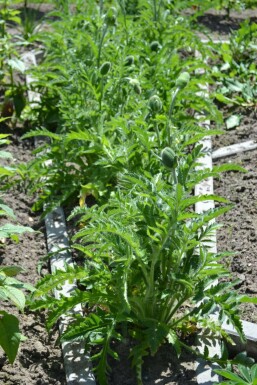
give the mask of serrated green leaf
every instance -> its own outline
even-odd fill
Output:
[[[40,129],[42,130],[32,130],[22,136],[22,139],[26,139],[39,136],[48,137],[56,140],[59,141],[62,139],[62,136],[54,133],[45,129],[44,130]]]
[[[180,205],[181,210],[183,210],[188,207],[189,207],[194,204],[199,202],[211,200],[218,201],[216,202],[228,203],[228,200],[224,198],[217,195],[211,194],[209,194],[204,195],[191,197],[183,200],[182,201]]]
[[[238,298],[241,303],[250,303],[257,304],[257,297],[250,297],[246,295],[242,295],[244,296],[239,296],[239,298]]]
[[[155,354],[162,343],[167,336],[169,331],[169,328],[165,323],[159,322],[155,320],[145,320],[144,323],[147,327],[145,331],[144,330],[145,336],[145,343],[147,343],[153,355]]]
[[[167,336],[167,339],[170,344],[174,347],[178,357],[180,357],[181,353],[181,347],[179,339],[175,331],[171,330],[170,330]]]
[[[224,165],[215,166],[213,167],[213,171],[216,173],[218,173],[230,171],[235,171],[247,173],[248,171],[246,169],[239,165],[233,164],[222,164]]]
[[[87,141],[91,141],[95,138],[94,137],[90,132],[84,131],[81,131],[77,132],[72,132],[68,134],[66,138],[67,142],[74,140]]]
[[[218,135],[224,134],[224,131],[218,130],[208,130],[208,132],[200,133],[195,135],[191,138],[187,140],[183,143],[183,147],[189,146],[190,145],[196,143],[207,136]]]

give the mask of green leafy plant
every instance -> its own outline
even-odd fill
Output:
[[[233,324],[243,339],[243,334],[236,305],[242,301],[251,300],[244,296],[239,296],[231,290],[234,284],[224,282],[212,287],[217,278],[229,275],[220,262],[226,253],[213,255],[204,244],[219,225],[209,224],[210,220],[227,211],[229,207],[223,207],[198,215],[190,212],[190,207],[198,201],[209,199],[225,202],[222,198],[215,196],[191,197],[190,192],[196,181],[213,173],[207,170],[200,176],[192,171],[201,150],[199,146],[189,158],[181,158],[178,165],[174,170],[177,176],[177,182],[164,170],[152,177],[141,169],[141,177],[137,175],[123,175],[120,180],[120,187],[106,206],[75,210],[74,214],[83,213],[81,222],[87,225],[74,236],[74,240],[80,240],[73,247],[86,256],[85,266],[74,270],[70,269],[45,278],[38,284],[35,295],[44,299],[34,303],[31,308],[47,307],[50,311],[48,322],[48,329],[65,312],[82,301],[87,307],[88,317],[77,316],[63,336],[63,340],[85,338],[88,344],[98,346],[98,353],[91,358],[96,361],[96,373],[101,384],[107,384],[105,375],[109,371],[107,358],[108,354],[115,355],[110,344],[113,339],[119,340],[131,336],[137,343],[131,352],[132,365],[136,368],[138,383],[141,384],[141,368],[144,356],[150,353],[154,355],[162,343],[166,340],[174,346],[178,354],[185,345],[179,334],[186,324],[192,323],[211,332],[206,337],[211,339],[221,335],[228,338],[222,330],[221,323],[226,315]],[[65,281],[77,279],[84,291],[77,290],[69,299],[53,300],[47,296],[48,292]],[[217,322],[211,321],[209,316],[214,308],[219,308],[219,318]],[[206,353],[208,359],[208,349]]]
[[[0,86],[3,93],[4,91],[4,99],[1,105],[1,117],[12,117],[15,111],[16,117],[20,117],[22,111],[25,106],[26,102],[24,94],[25,88],[17,79],[17,74],[22,76],[25,71],[25,66],[19,53],[20,46],[25,44],[18,35],[14,37],[9,31],[10,23],[14,23],[17,27],[22,23],[19,15],[19,11],[10,7],[11,3],[6,0],[0,2],[0,15],[1,19],[0,30]]]
[[[47,202],[49,210],[60,203],[74,204],[79,201],[80,207],[75,209],[71,217],[80,217],[78,224],[80,229],[73,238],[73,247],[84,259],[84,265],[60,271],[42,278],[32,296],[31,309],[49,309],[48,330],[64,314],[69,312],[76,304],[83,303],[85,316],[76,315],[61,340],[85,339],[87,345],[96,347],[93,359],[99,383],[105,385],[109,371],[108,356],[118,357],[112,346],[112,341],[130,338],[135,342],[130,355],[136,371],[138,384],[142,384],[141,372],[144,356],[156,353],[161,344],[168,341],[179,354],[183,348],[194,351],[182,338],[186,330],[203,330],[208,341],[221,337],[231,340],[221,327],[226,317],[234,326],[242,339],[244,338],[237,304],[257,301],[233,290],[238,281],[216,283],[218,278],[230,276],[221,260],[231,253],[212,253],[208,244],[218,225],[211,221],[231,208],[226,199],[215,195],[192,196],[195,185],[211,176],[217,177],[223,171],[244,171],[241,167],[233,165],[216,166],[212,169],[198,170],[206,151],[198,142],[208,135],[220,134],[218,129],[207,131],[198,123],[202,120],[211,119],[219,129],[223,119],[212,100],[199,94],[202,85],[211,80],[204,60],[207,56],[214,57],[213,51],[205,45],[191,32],[187,21],[170,12],[170,2],[147,1],[141,0],[129,14],[125,2],[117,1],[110,5],[78,2],[73,9],[64,1],[59,10],[54,12],[59,18],[53,25],[53,34],[40,34],[45,47],[45,61],[32,72],[37,80],[33,85],[41,94],[41,101],[34,110],[38,127],[23,137],[45,136],[48,141],[36,150],[37,158],[28,165],[20,165],[20,173],[33,192],[41,193],[35,209]],[[78,289],[68,298],[53,299],[50,292],[67,281],[79,283]],[[194,204],[213,199],[217,204],[215,209],[199,214],[194,213]],[[195,74],[195,69],[206,68],[206,75]],[[217,321],[210,318],[214,308],[218,315]],[[197,48],[203,59],[196,58],[194,52]],[[87,208],[88,196],[95,205]],[[210,360],[207,347],[204,356]]]
[[[257,383],[257,363],[250,368],[248,368],[242,365],[238,365],[238,369],[239,375],[234,372],[229,370],[224,369],[216,370],[216,374],[217,373],[227,379],[229,381],[223,381],[219,384],[222,385],[256,385]]]
[[[106,199],[116,182],[118,173],[127,169],[133,171],[144,165],[145,169],[154,163],[158,170],[158,162],[148,155],[158,147],[164,147],[166,143],[167,113],[173,93],[177,89],[176,80],[181,72],[193,73],[194,69],[200,66],[206,67],[202,60],[196,59],[192,50],[196,49],[206,56],[208,50],[188,28],[186,21],[179,23],[173,15],[167,13],[167,3],[158,3],[158,23],[155,29],[152,2],[143,2],[139,4],[140,11],[136,21],[123,9],[119,2],[112,4],[115,8],[115,22],[108,22],[108,6],[104,6],[102,13],[92,2],[85,7],[80,3],[75,12],[54,13],[60,18],[53,25],[53,33],[40,35],[45,46],[45,61],[31,72],[37,81],[31,86],[41,93],[41,101],[33,111],[37,116],[37,129],[25,134],[24,138],[43,135],[48,138],[48,144],[36,150],[37,158],[27,167],[21,166],[24,179],[29,180],[28,185],[32,192],[38,191],[40,196],[34,208],[40,208],[45,201],[49,204],[49,208],[62,203],[74,201],[85,194],[83,185],[93,184],[99,200]],[[207,80],[208,74],[192,81],[178,95],[172,113],[173,125],[184,131],[195,129],[194,112],[205,110],[207,117],[221,125],[222,118],[213,102],[197,96],[200,85]],[[151,106],[152,97],[158,97],[162,102],[162,109],[154,111]],[[44,162],[51,163],[51,171],[46,167],[41,167]],[[184,116],[184,111],[191,109],[192,115]],[[109,70],[103,75],[102,70]]]
[[[217,369],[214,371],[225,379],[225,380],[218,384],[223,385],[257,385],[257,365],[252,358],[246,356],[245,352],[238,354],[235,358],[228,362],[226,369]]]
[[[218,101],[228,106],[231,112],[236,109],[237,111],[239,107],[246,109],[246,108],[255,107],[256,103],[256,66],[254,57],[255,53],[256,45],[255,43],[257,31],[257,25],[253,23],[250,25],[248,21],[242,22],[242,24],[240,29],[232,34],[230,39],[230,43],[223,43],[218,51],[221,59],[219,65],[213,67],[213,76],[218,83],[218,87],[215,91],[215,96]]]
[[[178,356],[183,348],[193,351],[181,338],[182,331],[191,323],[205,330],[207,340],[221,336],[230,340],[228,335],[222,329],[222,323],[225,317],[234,325],[240,336],[244,338],[237,305],[242,302],[257,302],[245,296],[240,296],[232,289],[237,282],[224,282],[216,284],[217,278],[230,275],[220,262],[228,253],[211,253],[207,242],[219,225],[209,222],[229,210],[226,199],[215,195],[192,196],[192,190],[196,184],[210,176],[217,176],[220,172],[228,170],[242,171],[241,167],[234,165],[224,165],[200,171],[196,169],[205,153],[202,145],[197,144],[198,139],[207,135],[207,131],[192,132],[188,131],[186,137],[174,129],[166,131],[166,146],[160,154],[152,152],[158,163],[153,163],[152,170],[141,168],[134,173],[126,172],[118,174],[118,187],[112,191],[107,203],[100,206],[87,207],[75,209],[73,216],[81,215],[82,229],[73,237],[76,243],[72,246],[86,257],[84,267],[69,268],[46,277],[37,285],[37,289],[33,296],[32,309],[47,308],[50,312],[47,324],[49,330],[60,316],[70,310],[79,302],[87,307],[87,317],[77,316],[62,337],[63,341],[84,338],[88,345],[97,346],[97,352],[91,359],[96,361],[95,369],[99,383],[103,385],[108,383],[106,376],[110,369],[108,365],[108,355],[118,358],[111,346],[111,342],[129,337],[136,341],[130,355],[136,371],[138,384],[142,384],[141,372],[144,356],[156,353],[161,344],[167,341],[176,349]],[[75,280],[79,281],[81,290],[76,290],[69,298],[53,299],[49,297],[49,292],[63,282]],[[193,213],[193,204],[210,199],[226,205],[199,214]],[[189,76],[183,74],[183,85],[177,82],[178,91],[173,94],[168,114],[168,126],[172,120],[171,111],[178,95],[189,82]],[[217,322],[210,319],[213,309],[217,309],[219,316]],[[194,150],[188,151],[188,144],[194,144]],[[208,359],[208,347],[204,355]]]

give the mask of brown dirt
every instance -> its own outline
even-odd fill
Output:
[[[247,19],[252,23],[257,23],[257,9],[250,9],[239,12],[235,11],[231,11],[229,19],[227,16],[226,12],[223,10],[220,11],[212,10],[207,11],[203,16],[198,17],[197,21],[200,25],[199,26],[202,30],[204,26],[204,28],[212,38],[217,38],[221,37],[223,40],[227,36],[233,31],[239,29],[242,22]]]
[[[244,142],[250,140],[257,140],[257,112],[256,108],[248,109],[250,108],[244,109],[240,108],[232,113],[228,113],[227,111],[224,111],[224,118],[228,117],[233,114],[238,114],[240,117],[240,125],[232,130],[226,131],[224,126],[222,129],[225,131],[225,135],[220,135],[213,139],[213,148],[214,150],[220,147],[228,146],[234,144]]]
[[[192,356],[185,352],[178,358],[177,357],[175,352],[170,345],[163,345],[154,357],[145,357],[142,373],[143,381],[144,385],[153,385],[159,383],[165,385],[197,385],[194,364],[192,361]],[[137,385],[135,374],[131,368],[131,364],[128,360],[129,352],[129,345],[120,344],[115,349],[118,353],[120,357],[120,361],[110,360],[110,364],[112,368],[112,372],[109,377],[109,383],[112,385]]]
[[[65,377],[62,360],[61,351],[58,345],[54,346],[59,333],[55,330],[49,336],[44,326],[45,318],[44,313],[37,314],[26,310],[23,314],[19,314],[14,307],[4,304],[4,309],[10,313],[18,315],[20,322],[20,327],[21,331],[28,339],[21,344],[17,358],[13,366],[9,364],[4,353],[0,349],[0,383],[8,385],[41,385],[52,384],[61,385],[65,384]],[[46,241],[44,231],[44,225],[40,218],[40,214],[36,214],[31,211],[33,199],[27,195],[17,187],[3,195],[4,202],[15,211],[18,223],[31,227],[38,232],[33,234],[29,233],[22,236],[18,244],[8,239],[0,249],[0,264],[4,266],[7,265],[16,265],[20,266],[25,270],[17,277],[22,281],[35,284],[39,278],[37,271],[37,265],[41,258],[47,254]],[[29,142],[21,142],[18,136],[14,133],[14,142],[6,149],[12,153],[16,163],[21,162],[27,162],[31,157],[31,146]]]
[[[257,170],[256,166],[257,162],[257,151],[255,150],[224,159],[217,162],[219,164],[230,162],[241,165],[248,171],[247,173],[229,172],[224,174],[220,179],[215,181],[214,186],[214,190],[218,195],[225,196],[234,204],[234,208],[223,216],[219,218],[219,222],[225,224],[217,234],[217,243],[219,251],[231,251],[235,253],[234,258],[227,261],[234,278],[238,278],[242,281],[239,285],[239,292],[249,294],[247,295],[256,297],[257,291],[257,261],[256,257],[257,239]],[[257,322],[257,305],[251,304],[244,304],[242,307],[242,319],[252,322]],[[225,136],[224,140],[229,137],[230,142],[233,136],[237,144],[237,132],[230,132]]]

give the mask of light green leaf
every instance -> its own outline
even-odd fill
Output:
[[[5,215],[13,219],[15,219],[16,218],[12,209],[8,206],[2,203],[0,203],[1,215]]]
[[[9,168],[5,167],[0,167],[0,176],[12,176],[14,172],[14,169]]]
[[[244,295],[240,297],[239,296],[239,301],[242,303],[252,303],[257,304],[257,297],[251,297]]]
[[[218,202],[227,203],[228,203],[228,200],[222,197],[216,195],[210,194],[206,194],[204,195],[191,197],[183,200],[180,205],[181,210],[183,210],[188,207],[196,203],[204,201],[213,200]]]
[[[22,311],[24,309],[26,300],[25,297],[25,296],[21,290],[11,286],[3,286],[5,287],[1,287],[1,290],[8,299],[13,302],[13,303],[18,309]]]
[[[213,172],[218,173],[230,171],[237,171],[246,173],[247,171],[246,169],[239,165],[235,164],[222,164],[224,165],[214,166],[213,168]]]
[[[79,131],[77,132],[70,132],[67,136],[67,140],[68,142],[73,140],[88,141],[92,141],[94,138],[94,136],[87,131]]]
[[[236,102],[237,101],[227,97],[221,93],[216,93],[215,96],[216,99],[222,103],[230,105],[228,104],[239,104]]]
[[[226,71],[227,70],[231,67],[229,63],[227,62],[223,64],[220,69],[222,71]]]
[[[231,115],[225,122],[227,130],[229,130],[236,127],[240,125],[240,119],[239,115]]]
[[[251,368],[251,376],[253,380],[255,380],[253,384],[253,385],[257,384],[257,364],[254,364]]]
[[[244,365],[239,364],[238,367],[239,370],[241,375],[243,376],[246,381],[250,383],[251,381],[251,376],[249,368]]]
[[[12,59],[8,60],[8,62],[7,62],[9,66],[13,69],[18,71],[22,73],[24,73],[26,69],[24,62],[17,58]]]
[[[9,136],[11,135],[9,134],[0,134],[0,144],[2,144],[2,142],[6,143],[6,142],[2,140],[8,137]],[[10,143],[10,141],[7,142]]]
[[[6,151],[0,151],[0,158],[7,159],[13,159],[13,157],[11,153]]]
[[[26,232],[30,232],[31,233],[35,231],[31,228],[26,226],[10,224],[6,224],[2,226],[0,226],[0,237],[4,238],[9,237],[10,237],[15,234],[22,234]]]
[[[0,273],[3,272],[6,276],[11,277],[15,276],[23,270],[20,266],[2,266],[4,267],[0,267]]]
[[[222,369],[218,369],[214,371],[216,372],[216,373],[230,380],[235,381],[236,384],[245,385],[250,385],[242,379],[242,378],[237,375],[233,373],[228,370]]]

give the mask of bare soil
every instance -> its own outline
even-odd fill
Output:
[[[217,232],[217,245],[219,251],[231,251],[235,253],[235,257],[226,260],[234,279],[238,278],[242,281],[238,286],[240,293],[245,293],[256,298],[257,292],[257,260],[256,256],[257,242],[257,150],[243,153],[218,161],[218,164],[231,162],[243,166],[247,171],[247,173],[229,172],[224,174],[220,179],[215,181],[214,186],[214,191],[219,195],[224,196],[230,200],[234,205],[233,209],[219,218],[219,222],[224,224],[223,228]],[[257,321],[257,305],[251,304],[244,304],[242,307],[242,319],[256,323]],[[242,131],[246,132],[252,129],[250,125],[248,127],[244,126],[224,136],[224,144],[227,140],[230,144],[238,143],[238,132]]]
[[[28,340],[22,343],[16,360],[14,364],[10,365],[3,351],[0,348],[0,384],[13,385],[45,385],[50,384],[61,385],[65,384],[65,374],[63,369],[62,354],[58,344],[56,346],[56,341],[58,337],[57,330],[52,331],[50,335],[47,332],[44,325],[45,321],[45,314],[41,312],[40,314],[32,313],[28,309],[22,314],[18,314],[18,311],[12,306],[4,304],[4,309],[9,312],[18,316],[20,320],[20,330]],[[37,270],[38,264],[41,258],[47,254],[47,249],[45,236],[44,223],[40,218],[40,213],[36,214],[31,211],[33,199],[16,186],[2,196],[6,204],[13,209],[17,217],[17,223],[31,227],[37,232],[24,234],[20,239],[18,244],[10,240],[6,240],[0,247],[0,263],[2,266],[11,265],[16,265],[20,266],[25,270],[18,277],[21,281],[30,283],[34,285],[38,281],[39,277]],[[16,163],[27,162],[31,159],[31,154],[32,146],[30,142],[22,142],[19,138],[19,133],[12,132],[13,143],[6,149],[11,152]],[[46,264],[41,272],[46,272]],[[5,219],[1,219],[1,222],[6,221]]]
[[[156,384],[171,385],[197,385],[194,363],[190,354],[183,352],[181,356],[178,359],[176,353],[171,346],[167,344],[162,346],[154,357],[149,356],[145,358],[142,373],[143,381],[144,385],[152,385]],[[115,348],[120,357],[120,361],[110,360],[110,365],[112,369],[112,372],[109,377],[109,381],[110,385],[137,385],[135,373],[131,368],[131,364],[128,359],[130,345],[122,343]]]

